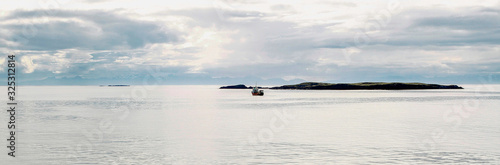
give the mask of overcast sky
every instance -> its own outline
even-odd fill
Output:
[[[283,0],[278,1],[260,0],[184,0],[180,1],[90,0],[73,1],[53,0],[30,1],[0,1],[0,49],[4,54],[15,53],[18,57],[18,68],[26,80],[41,80],[49,77],[70,78],[77,76],[86,79],[119,78],[130,79],[139,78],[156,70],[155,76],[164,77],[203,77],[200,83],[208,79],[226,78],[237,79],[252,77],[271,79],[340,82],[365,81],[419,81],[446,82],[450,80],[464,82],[489,76],[500,77],[500,0],[466,1],[442,1],[428,0],[412,1],[354,0],[350,1],[332,0],[311,0],[305,1]],[[0,70],[5,74],[5,59],[1,59],[3,65]]]

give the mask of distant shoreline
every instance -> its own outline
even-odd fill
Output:
[[[411,90],[434,89],[465,89],[457,85],[442,85],[438,84],[416,83],[411,83],[389,82],[373,82],[351,83],[330,83],[308,82],[292,85],[286,85],[268,88],[261,88],[264,89],[287,90]],[[254,87],[244,85],[240,84],[238,85],[223,86],[218,89],[250,89]]]

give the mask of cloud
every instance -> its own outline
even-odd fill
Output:
[[[118,14],[112,11],[97,11],[93,10],[87,11],[80,11],[60,10],[52,11],[52,15],[43,14],[44,11],[35,10],[33,11],[16,11],[1,20],[5,22],[2,26],[7,33],[2,35],[2,38],[8,38],[7,42],[14,42],[17,48],[23,50],[48,50],[71,49],[75,48],[82,49],[99,50],[122,49],[131,49],[140,48],[152,43],[165,43],[178,42],[180,33],[156,22],[133,19],[123,14]],[[21,38],[26,40],[14,40],[17,38]],[[17,19],[19,21],[12,21]]]
[[[356,7],[357,5],[356,3],[348,2],[332,2],[328,1],[330,2],[322,2],[325,4],[330,5],[334,7]]]
[[[277,4],[279,5],[275,5],[271,6],[271,9],[277,11],[287,11],[292,9],[293,7],[291,5],[281,4]]]
[[[467,45],[488,44],[496,45],[500,44],[500,29],[497,28],[500,26],[500,14],[490,14],[483,11],[485,10],[477,10],[464,15],[464,14],[448,16],[436,16],[416,19],[412,25],[405,30],[406,34],[405,36],[412,36],[413,42],[407,39],[404,41],[400,37],[389,44],[394,44],[399,41],[402,44],[427,45]]]
[[[374,77],[386,77],[390,75],[421,77],[455,75],[468,73],[458,64],[468,62],[464,60],[452,61],[448,59],[469,59],[465,53],[476,54],[476,58],[469,61],[477,61],[498,51],[494,46],[500,44],[497,37],[490,37],[498,34],[498,23],[486,21],[498,19],[498,15],[484,13],[481,8],[465,11],[464,17],[454,16],[456,13],[452,11],[432,11],[415,8],[410,8],[391,16],[385,20],[388,24],[375,31],[364,31],[366,24],[377,23],[376,15],[360,20],[366,22],[342,31],[330,30],[337,26],[342,27],[349,22],[327,23],[305,26],[298,22],[283,20],[276,20],[274,13],[263,13],[258,17],[249,15],[242,19],[235,19],[240,16],[229,10],[224,10],[226,16],[222,22],[210,9],[202,10],[201,9],[176,11],[177,14],[190,17],[192,21],[192,26],[215,27],[219,30],[237,29],[237,31],[230,35],[234,42],[223,44],[223,48],[232,52],[225,57],[216,61],[218,65],[204,66],[206,73],[217,76],[229,76],[238,77],[249,75],[268,77],[276,76],[281,77],[295,77],[307,79],[315,78],[325,80],[338,80],[337,77],[342,77],[346,80],[353,79],[361,79],[366,72],[375,71],[379,73],[369,73]],[[367,44],[356,44],[356,34],[369,35]],[[348,58],[343,50],[353,49],[357,50],[355,55]],[[482,53],[477,53],[478,49],[469,49],[473,45],[484,48]],[[488,73],[493,71],[493,66],[488,69],[479,72]],[[240,10],[236,13],[252,13],[253,11]],[[436,15],[420,13],[435,13],[443,13]],[[454,50],[453,55],[450,50]]]
[[[21,61],[21,65],[24,66],[23,72],[26,73],[30,73],[34,72],[34,71],[36,67],[35,63],[34,65],[32,59],[30,56],[24,56],[19,60]]]
[[[0,68],[1,66],[0,70],[2,73],[5,69],[3,68],[7,67],[7,65],[6,58],[8,57],[3,57],[5,58],[0,58]]]

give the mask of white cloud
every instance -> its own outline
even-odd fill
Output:
[[[23,72],[26,73],[30,73],[34,72],[34,71],[36,67],[36,66],[33,62],[31,56],[22,56],[20,60],[21,61],[21,65],[25,67],[24,68]]]
[[[6,58],[8,57],[3,57],[5,58],[0,58],[0,65],[1,69],[0,67],[0,72],[2,72],[6,69],[4,69],[7,65]]]

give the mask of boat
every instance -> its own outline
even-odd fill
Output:
[[[131,85],[108,85],[108,87],[128,87]]]
[[[110,85],[98,85],[101,87],[128,87],[131,85],[123,85],[119,84],[115,85],[114,84]]]
[[[253,86],[252,92],[251,92],[253,96],[263,96],[264,95],[264,91],[263,90],[259,90],[257,86],[255,86],[254,88]]]
[[[131,85],[124,85],[118,84],[114,85],[116,84],[112,84],[110,85],[98,85],[101,87],[128,87]]]

